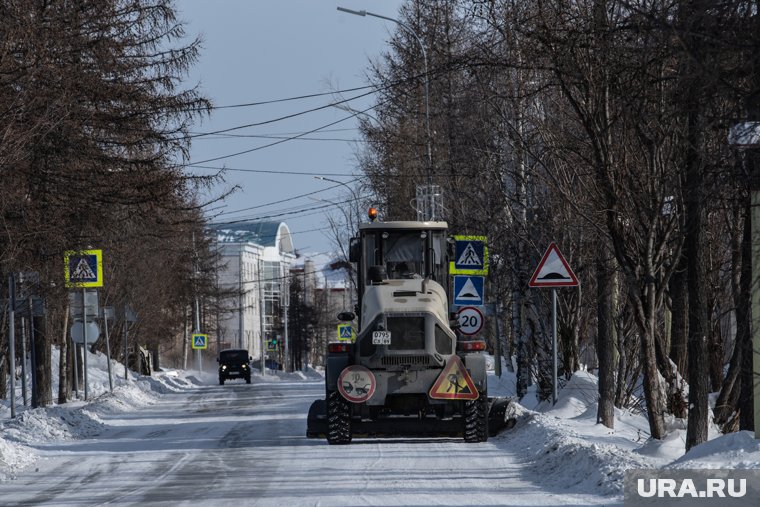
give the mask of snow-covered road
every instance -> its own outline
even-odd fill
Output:
[[[572,494],[537,474],[529,452],[522,453],[520,443],[508,440],[521,434],[503,435],[482,444],[466,444],[458,440],[357,440],[349,446],[328,446],[324,440],[305,439],[306,416],[310,402],[323,394],[323,382],[287,381],[202,386],[163,394],[159,402],[135,411],[119,411],[98,415],[105,426],[95,437],[33,445],[42,454],[36,465],[0,486],[3,505],[87,506],[100,505],[269,505],[281,507],[295,505],[452,505],[585,505],[619,503],[619,497]]]

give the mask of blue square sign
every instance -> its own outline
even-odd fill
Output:
[[[83,250],[81,251],[66,251],[64,254],[64,268],[65,286],[69,288],[82,288],[103,287],[103,279],[102,250]]]
[[[480,276],[467,276],[459,275],[454,277],[454,304],[464,306],[484,306],[484,277]]]
[[[450,266],[450,273],[461,275],[484,275],[488,274],[488,250],[485,236],[454,236],[455,242],[455,253],[453,261]]]

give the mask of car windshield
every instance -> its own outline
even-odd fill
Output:
[[[222,351],[220,354],[220,360],[223,362],[248,362],[248,352],[245,350],[236,350],[234,351]]]

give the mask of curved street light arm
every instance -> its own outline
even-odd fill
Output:
[[[425,120],[427,143],[427,155],[428,167],[427,173],[428,185],[432,185],[432,146],[431,148],[432,139],[430,127],[429,102],[429,78],[427,53],[424,45],[421,39],[413,29],[400,21],[396,19],[363,10],[357,11],[338,6],[337,10],[343,12],[364,17],[370,16],[393,22],[400,26],[412,35],[419,44],[423,56],[424,70]]]

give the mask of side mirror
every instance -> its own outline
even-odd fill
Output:
[[[361,254],[361,240],[357,237],[351,237],[349,244],[349,262],[356,263],[360,262]]]
[[[342,312],[337,315],[337,319],[340,321],[344,322],[348,322],[353,321],[356,317],[354,313],[352,312]]]
[[[218,364],[220,362],[219,358],[217,358],[216,361]]]
[[[458,320],[450,320],[449,323],[449,327],[453,330],[458,329],[462,326],[461,325]]]
[[[249,361],[252,361],[253,360],[252,356],[249,356]]]

